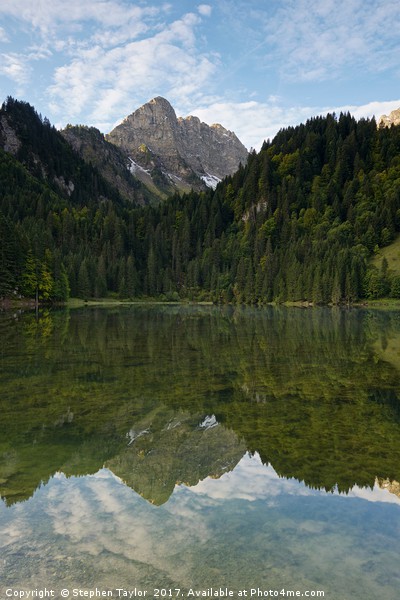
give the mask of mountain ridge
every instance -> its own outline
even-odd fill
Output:
[[[216,182],[235,172],[241,163],[246,163],[248,155],[247,150],[234,133],[219,124],[208,125],[195,116],[177,117],[175,111],[169,102],[164,98],[157,96],[131,113],[105,137],[109,141],[124,150],[132,161],[143,169],[158,169],[172,188],[188,191],[192,188],[202,189],[205,181],[209,186],[215,187]],[[135,173],[139,178],[141,173]]]
[[[94,165],[102,174],[105,179],[118,190],[122,197],[127,201],[143,205],[155,200],[157,196],[156,190],[153,190],[150,185],[146,185],[140,181],[128,167],[128,163],[126,155],[116,146],[106,140],[104,135],[96,128],[82,125],[69,125],[60,132],[60,133],[72,147],[86,162]]]

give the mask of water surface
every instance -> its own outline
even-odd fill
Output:
[[[400,585],[398,562],[400,547],[400,315],[360,310],[189,307],[134,307],[111,310],[91,309],[43,313],[38,320],[32,315],[0,314],[0,512],[0,588],[32,589],[38,586],[113,590],[124,587],[148,590],[148,598],[155,588],[204,590],[226,585],[237,596],[242,589],[324,591],[327,599],[396,599]]]

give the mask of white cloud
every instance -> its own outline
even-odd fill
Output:
[[[183,555],[186,548],[204,543],[212,537],[212,531],[196,510],[200,504],[192,501],[193,496],[180,495],[178,502],[171,501],[164,508],[154,507],[126,486],[108,470],[104,469],[94,475],[81,478],[72,477],[67,479],[61,473],[57,475],[34,501],[42,501],[46,519],[57,536],[63,540],[64,551],[74,554],[78,543],[80,556],[89,555],[94,557],[102,564],[104,559],[109,562],[110,556],[128,559],[134,565],[149,565],[154,573],[160,571],[174,581],[178,581],[180,575],[184,575],[188,565],[181,560],[176,564],[177,548]],[[122,566],[126,569],[125,561]]]
[[[10,41],[9,40],[8,36],[5,31],[4,28],[0,27],[0,42],[6,43]]]
[[[106,85],[104,70],[109,66],[102,63],[102,50],[131,42],[152,29],[158,30],[160,26],[158,19],[164,14],[165,7],[144,6],[140,7],[124,0],[88,0],[83,3],[79,0],[69,0],[67,10],[63,0],[12,0],[3,0],[0,4],[0,19],[12,18],[14,22],[20,25],[20,30],[13,27],[10,31],[22,33],[21,39],[34,34],[36,45],[31,47],[23,46],[18,54],[3,55],[0,74],[9,77],[19,85],[18,95],[24,94],[24,89],[34,71],[32,62],[46,60],[51,56],[61,65],[54,71],[53,95],[47,105],[61,109],[68,104],[70,114],[79,118],[79,112],[83,107],[91,109],[88,102],[98,97],[97,90],[89,86]],[[64,98],[57,97],[58,87],[64,94]],[[4,30],[0,28],[0,40],[4,35]],[[111,67],[113,74],[115,69]]]
[[[216,102],[205,107],[193,109],[192,113],[205,122],[211,124],[217,122],[235,133],[248,149],[252,147],[259,150],[264,140],[268,138],[273,138],[280,129],[286,126],[299,124],[314,113],[311,107],[296,107],[286,108],[273,101],[262,103],[254,101],[240,103],[228,102]]]
[[[356,485],[346,494],[342,494],[341,496],[347,498],[354,498],[354,497],[369,501],[370,502],[381,502],[400,505],[400,499],[396,494],[392,493],[387,489],[380,487],[377,480],[373,488],[361,488]]]
[[[191,493],[203,495],[216,500],[233,499],[235,498],[252,502],[261,499],[275,498],[283,493],[291,495],[310,496],[318,493],[296,480],[279,477],[272,466],[263,464],[257,452],[253,457],[247,454],[243,457],[234,470],[223,475],[218,480],[208,477],[200,482],[195,486],[190,488]]]
[[[35,45],[28,48],[28,53],[24,57],[25,60],[30,61],[36,61],[48,59],[52,56],[52,53],[47,46],[48,45],[42,44],[44,45]]]
[[[11,53],[6,54],[1,54],[0,69],[0,74],[5,76],[14,81],[19,86],[23,88],[28,81],[30,76],[30,68],[25,59],[17,54]]]
[[[197,13],[189,12],[171,22],[165,19],[169,17],[171,5],[134,5],[126,0],[89,0],[83,4],[80,0],[70,0],[67,11],[63,0],[4,0],[0,5],[0,17],[9,17],[39,34],[36,45],[17,55],[9,55],[0,69],[0,73],[21,84],[26,84],[33,69],[30,62],[52,58],[57,65],[44,92],[54,121],[62,122],[83,122],[96,125],[111,126],[116,119],[129,113],[145,101],[157,95],[165,95],[173,102],[178,97],[182,100],[198,96],[202,87],[211,80],[218,57],[211,58],[198,51],[196,29],[202,17],[211,15],[211,6],[201,3],[197,8]]]
[[[387,115],[394,110],[400,108],[400,99],[397,100],[389,101],[373,101],[363,105],[346,105],[338,107],[334,109],[328,110],[325,112],[335,112],[338,114],[341,112],[350,112],[356,119],[376,117],[377,122],[381,116],[385,114]]]
[[[45,35],[53,34],[57,28],[70,24],[79,24],[93,21],[105,27],[120,27],[125,24],[133,25],[144,18],[158,14],[159,10],[153,7],[139,7],[130,3],[118,0],[87,0],[83,3],[79,0],[69,0],[67,8],[63,0],[42,0],[38,2],[34,0],[2,0],[0,7],[0,15],[13,17],[28,24]]]
[[[342,112],[350,112],[356,119],[376,117],[377,121],[382,114],[388,114],[393,110],[400,107],[400,100],[378,102],[374,101],[363,105],[321,106],[298,106],[284,107],[279,97],[272,96],[264,103],[253,101],[240,103],[217,101],[201,107],[192,109],[192,113],[208,124],[218,122],[226,128],[235,132],[244,145],[249,149],[252,147],[259,150],[264,140],[268,138],[272,139],[280,129],[290,126],[295,126],[314,116],[335,112],[338,116]]]
[[[54,74],[54,82],[48,89],[51,98],[52,108],[67,121],[76,121],[84,110],[89,111],[89,117],[92,122],[112,123],[117,117],[126,115],[142,103],[137,98],[150,98],[160,94],[160,89],[173,103],[176,98],[183,100],[199,91],[211,78],[215,70],[214,64],[208,57],[197,52],[195,30],[200,18],[191,12],[181,18],[167,25],[160,31],[146,38],[108,49],[98,44],[90,48],[76,48],[74,57],[69,63],[57,68]]]
[[[198,11],[200,15],[208,17],[211,15],[212,11],[212,7],[210,5],[204,4],[202,4],[198,6]]]
[[[339,74],[346,75],[346,67],[362,67],[372,71],[378,71],[396,67],[398,63],[400,23],[398,16],[398,4],[379,0],[349,0],[338,2],[327,0],[321,4],[320,0],[289,0],[281,5],[273,16],[265,25],[268,39],[275,49],[274,58],[279,60],[282,75],[291,80],[313,81],[333,78]]]
[[[190,488],[190,493],[207,497],[213,501],[239,499],[252,502],[259,499],[272,500],[282,495],[301,496],[326,496],[324,489],[318,490],[310,488],[305,484],[293,478],[288,479],[278,475],[272,466],[263,464],[258,453],[252,456],[247,453],[233,470],[225,474],[218,479],[207,477],[196,485]],[[381,488],[377,480],[373,488],[363,488],[356,485],[344,494],[337,491],[333,493],[344,499],[359,498],[371,502],[379,502],[400,505],[400,498],[386,489]]]

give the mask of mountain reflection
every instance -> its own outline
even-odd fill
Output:
[[[217,478],[234,468],[246,452],[246,447],[232,430],[228,430],[216,423],[215,426],[207,426],[207,419],[202,421],[184,413],[171,413],[163,415],[159,428],[156,430],[154,420],[148,429],[139,429],[131,444],[115,457],[105,463],[105,466],[143,497],[156,505],[160,505],[168,500],[177,484],[192,486],[209,476]]]
[[[0,494],[8,504],[28,499],[39,486],[60,470],[68,476],[97,473],[104,465],[149,502],[159,505],[166,502],[179,482],[192,487],[209,476],[217,478],[233,469],[247,452],[259,455],[263,464],[271,464],[279,476],[303,481],[308,487],[347,492],[356,486],[373,488],[378,480],[393,491],[400,478],[400,414],[399,410],[400,322],[397,314],[360,310],[345,311],[324,309],[244,308],[136,306],[112,310],[105,309],[47,312],[37,319],[30,315],[0,315],[0,333],[3,343],[0,358]]]

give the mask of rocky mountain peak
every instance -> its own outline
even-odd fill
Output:
[[[234,133],[217,124],[210,126],[202,122],[197,116],[177,117],[174,109],[165,98],[155,97],[128,116],[108,134],[107,139],[124,150],[132,162],[148,172],[156,169],[174,189],[188,190],[193,187],[199,189],[206,184],[214,183],[237,170],[239,164],[247,161],[248,152]],[[139,175],[138,168],[134,174]]]
[[[381,116],[378,122],[378,127],[381,128],[385,127],[389,127],[392,125],[400,125],[400,108],[395,110],[394,110],[388,115],[390,116],[384,115]]]
[[[160,145],[157,140],[163,140],[161,147],[165,147],[164,140],[173,138],[173,131],[177,125],[177,118],[174,110],[168,101],[160,97],[156,97],[145,104],[124,119],[121,124],[111,131],[107,137],[110,141],[128,151],[135,151],[143,144],[149,146],[152,151],[156,151]],[[153,141],[153,148],[148,142],[149,140]]]
[[[142,120],[147,121],[149,126],[157,127],[165,121],[168,121],[173,124],[177,121],[176,113],[170,103],[165,99],[159,96],[154,98],[142,106],[124,120],[130,122],[137,120]]]
[[[169,102],[164,98],[160,96],[157,96],[148,102],[147,104],[151,106],[161,107],[164,111],[169,111],[174,113],[175,115],[175,112],[173,108]],[[143,110],[146,106],[146,104],[141,107]]]

